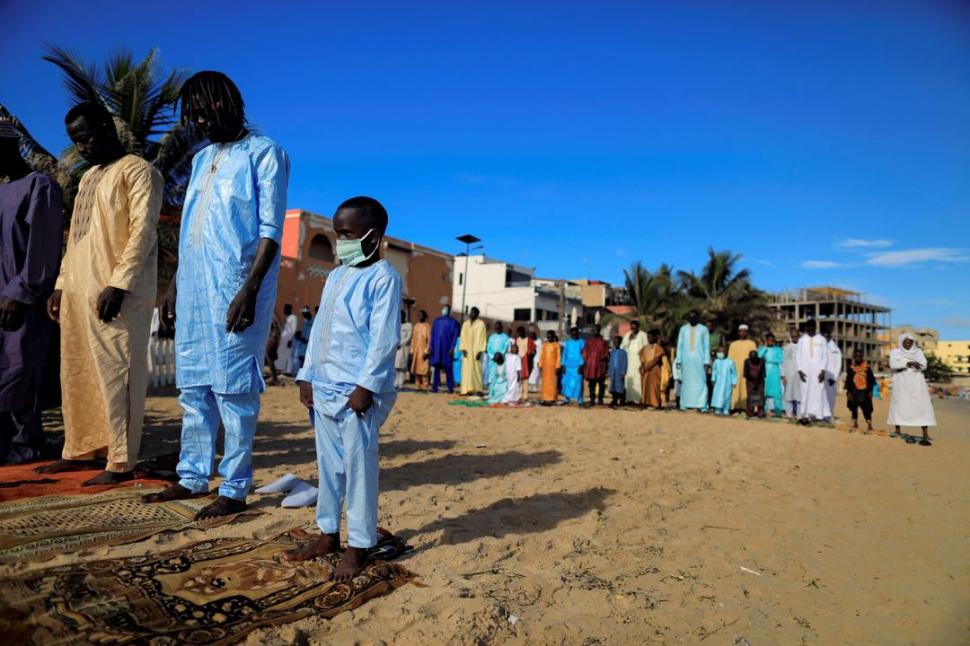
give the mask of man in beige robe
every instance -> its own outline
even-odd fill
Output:
[[[464,322],[461,327],[459,348],[462,353],[460,393],[464,395],[469,394],[484,394],[482,360],[487,344],[487,329],[484,322],[479,318],[479,310],[475,307],[471,307],[469,319]]]
[[[159,172],[142,158],[126,153],[119,141],[111,116],[102,105],[83,103],[71,109],[65,120],[70,138],[91,167],[82,178],[75,201],[66,253],[48,308],[49,316],[60,323],[62,408],[65,427],[65,443],[61,460],[41,469],[47,473],[88,469],[106,459],[105,472],[84,484],[111,484],[132,479],[140,445],[148,378],[147,351],[156,291],[157,253],[157,223],[162,200],[163,181]]]
[[[413,325],[411,346],[412,362],[411,371],[414,376],[418,391],[425,391],[429,389],[430,360],[430,347],[431,325],[428,321],[428,313],[422,309],[419,313],[419,322]]]
[[[751,351],[757,351],[757,346],[754,341],[749,338],[749,330],[747,324],[741,324],[738,329],[739,338],[731,343],[728,350],[728,356],[734,364],[738,378],[733,388],[731,410],[747,410],[747,392],[746,381],[744,377],[744,362],[749,356]]]

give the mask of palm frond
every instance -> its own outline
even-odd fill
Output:
[[[41,57],[46,61],[56,65],[64,74],[64,82],[70,96],[75,103],[89,101],[103,104],[102,87],[96,64],[92,63],[86,66],[83,61],[60,47],[48,45],[49,53]]]

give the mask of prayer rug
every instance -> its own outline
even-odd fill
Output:
[[[8,465],[0,467],[0,502],[57,494],[90,494],[102,492],[121,487],[134,487],[145,486],[156,487],[166,485],[176,478],[173,465],[170,470],[167,465],[168,455],[139,463],[135,470],[136,479],[116,485],[104,485],[88,487],[82,486],[84,482],[101,473],[100,469],[52,474],[37,474],[35,469],[51,462],[34,462],[18,465]]]
[[[157,555],[112,559],[56,567],[0,581],[0,631],[11,644],[231,644],[257,628],[280,625],[310,616],[330,618],[413,581],[416,576],[402,566],[375,559],[349,584],[337,584],[328,580],[341,555],[335,554],[301,563],[288,563],[281,553],[313,537],[302,529],[293,529],[267,540],[225,538],[203,541]],[[372,553],[397,555],[403,551],[404,542],[390,535]],[[396,551],[388,540],[401,548]]]
[[[194,517],[198,511],[215,497],[147,504],[140,501],[141,496],[161,489],[124,488],[92,495],[38,497],[0,504],[0,563],[23,560],[32,561],[45,560],[59,554],[77,551],[91,547],[135,542],[157,533],[191,528],[206,529],[230,522],[240,514],[196,521]],[[242,514],[257,514],[255,510],[247,510]]]

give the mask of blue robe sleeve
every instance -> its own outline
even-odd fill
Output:
[[[295,381],[304,381],[312,383],[313,379],[313,367],[317,364],[316,351],[317,327],[320,323],[321,317],[317,315],[314,319],[309,335],[309,340],[307,344],[306,357],[301,368],[298,372]]]
[[[621,373],[625,375],[628,369],[628,357],[626,351],[620,350],[619,360],[620,368]]]
[[[394,373],[394,359],[400,340],[401,279],[397,273],[392,271],[389,275],[383,276],[376,282],[370,295],[372,305],[369,323],[370,337],[364,364],[356,382],[360,386],[374,393],[379,392],[385,383],[393,383]]]
[[[733,361],[729,361],[728,370],[730,377],[729,381],[732,386],[738,383],[737,373],[736,368]]]
[[[686,341],[684,328],[682,327],[679,332],[678,337],[675,361],[676,366],[677,365],[683,366],[683,357],[686,351]]]
[[[288,177],[289,173],[289,160],[285,152],[279,146],[269,146],[260,154],[256,165],[257,181],[259,229],[259,237],[269,239],[279,244],[281,240],[286,207]]]
[[[1,295],[29,306],[40,304],[49,297],[58,275],[63,234],[63,214],[61,189],[54,181],[44,176],[36,181],[37,189],[31,197],[25,219],[29,226],[29,233],[24,255],[23,269],[7,283]],[[3,250],[4,254],[13,251]]]
[[[710,341],[709,332],[705,327],[700,335],[701,339],[701,351],[703,359],[703,364],[707,366],[711,365]]]

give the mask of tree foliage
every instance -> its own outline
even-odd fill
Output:
[[[926,380],[932,383],[951,383],[954,373],[953,369],[939,358],[933,354],[926,354],[927,365],[924,371],[924,376]]]
[[[731,333],[742,323],[747,323],[754,334],[768,331],[770,319],[767,294],[754,286],[748,269],[738,267],[743,256],[727,251],[719,251],[709,248],[707,260],[699,273],[691,271],[675,271],[673,267],[663,262],[655,271],[651,271],[638,261],[625,271],[625,287],[633,303],[633,311],[627,315],[611,315],[604,317],[603,324],[610,325],[635,319],[639,321],[642,329],[658,328],[663,337],[672,341],[689,311],[697,311],[700,319],[711,327],[713,332]]]

